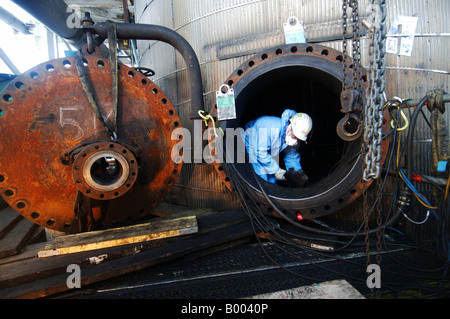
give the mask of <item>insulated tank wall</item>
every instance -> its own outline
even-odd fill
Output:
[[[341,51],[343,47],[342,34],[342,0],[162,0],[135,0],[135,22],[162,25],[174,30],[184,37],[193,47],[201,63],[204,90],[205,110],[209,112],[215,103],[215,92],[236,68],[258,52],[285,43],[283,25],[292,15],[303,21],[307,39]],[[419,17],[411,56],[402,56],[386,53],[386,94],[389,99],[395,97],[418,99],[423,97],[428,90],[440,88],[448,92],[450,68],[448,56],[450,45],[447,23],[450,12],[450,0],[386,0],[388,30],[398,15]],[[192,124],[189,115],[190,102],[187,70],[182,57],[169,46],[160,42],[138,41],[138,50],[141,65],[155,70],[156,74],[152,79],[169,97],[179,113],[183,126],[192,129]],[[167,200],[175,204],[222,209],[239,207],[238,200],[226,188],[211,165],[199,164],[185,164],[180,176]],[[414,152],[419,155],[415,161],[415,169],[426,174],[430,171],[431,132],[421,117],[418,122]],[[368,40],[362,37],[362,62],[364,67],[368,67]],[[360,15],[364,17],[370,14],[370,0],[359,0]],[[349,206],[349,211],[360,211],[360,204],[356,202]],[[392,198],[393,184],[385,190],[386,199]],[[422,191],[430,196],[431,189],[426,186]],[[351,41],[347,41],[349,54],[351,52]],[[349,215],[346,211],[340,216],[344,219]],[[449,122],[449,111],[444,115]]]

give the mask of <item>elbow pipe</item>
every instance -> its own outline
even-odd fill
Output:
[[[203,88],[200,65],[194,50],[191,46],[181,35],[170,29],[162,26],[141,24],[132,24],[116,23],[117,37],[120,39],[150,40],[162,41],[174,47],[182,56],[187,66],[190,85],[191,107],[190,118],[192,119],[200,117],[198,111],[204,109],[203,94]],[[84,30],[94,33],[106,39],[108,34],[107,30],[106,23],[100,23],[90,26],[83,26]]]

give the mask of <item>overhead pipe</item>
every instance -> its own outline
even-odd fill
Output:
[[[68,23],[72,18],[73,13],[71,10],[67,10],[69,6],[62,0],[49,0],[41,1],[19,0],[11,0],[16,4],[26,11],[57,35],[67,40],[72,45],[78,49],[82,48],[86,41],[86,37],[84,33],[80,28],[74,27],[70,27]]]
[[[28,26],[24,23],[18,19],[12,14],[6,10],[4,8],[0,7],[0,20],[4,21],[6,23],[18,32],[22,33],[27,35],[32,34],[30,31]]]
[[[190,89],[191,103],[190,119],[200,118],[198,111],[204,110],[203,91],[203,87],[200,64],[195,52],[189,43],[180,35],[176,32],[166,27],[156,25],[140,24],[132,24],[116,23],[117,37],[120,39],[150,40],[162,41],[174,47],[182,56],[186,64],[188,71]],[[108,35],[106,23],[100,23],[93,25],[86,25],[82,27],[87,33],[89,31],[106,39]]]
[[[179,51],[186,63],[190,81],[191,109],[191,119],[200,118],[198,111],[204,110],[203,93],[203,88],[200,65],[195,52],[190,45],[184,38],[174,31],[165,27],[154,25],[122,23],[116,23],[117,35],[118,39],[152,40],[161,41],[169,44]],[[97,34],[103,38],[107,38],[107,30],[106,23],[101,23],[93,25],[85,25],[81,28],[70,28],[67,23],[73,13],[67,10],[68,6],[63,0],[46,0],[44,3],[36,1],[22,0],[11,0],[32,15],[56,34],[65,39],[76,48],[81,49],[86,42],[86,34],[82,31],[91,32]]]
[[[412,107],[415,108],[419,106],[422,100],[423,99],[412,99],[410,100],[406,100],[402,101],[404,102],[401,107],[404,108]],[[446,103],[450,102],[450,94],[446,93],[442,95],[442,102]]]

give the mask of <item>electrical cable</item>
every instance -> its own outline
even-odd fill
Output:
[[[410,116],[411,120],[407,138],[407,147],[406,151],[407,167],[407,175],[399,168],[398,164],[399,152],[397,155],[397,167],[399,171],[399,175],[405,183],[409,189],[411,189],[419,202],[424,206],[430,209],[437,221],[441,222],[442,228],[438,229],[438,233],[435,238],[429,241],[430,242],[437,241],[435,245],[439,245],[439,238],[443,252],[446,257],[446,261],[443,266],[433,270],[435,271],[444,269],[439,287],[442,288],[442,284],[446,276],[449,264],[450,264],[450,254],[448,248],[448,239],[446,229],[446,223],[445,219],[440,219],[438,214],[433,210],[439,207],[432,207],[423,195],[418,192],[410,181],[412,174],[412,158],[411,154],[415,126],[419,112],[423,116],[428,125],[431,127],[431,125],[423,112],[423,107],[428,101],[427,97],[424,97],[417,106],[412,116]],[[419,269],[403,263],[401,264],[418,271],[431,271],[428,269]],[[403,212],[404,217],[414,224],[423,224],[415,222],[411,219]],[[427,214],[426,221],[430,212],[429,210]],[[411,107],[407,104],[409,109]],[[398,144],[398,151],[400,148]],[[439,256],[439,252],[437,251]]]
[[[393,119],[391,121],[391,127],[394,128],[393,121],[397,122],[397,126],[396,130],[398,131],[402,131],[406,129],[409,125],[408,119],[404,113],[403,114],[402,105],[404,104],[403,100],[397,97],[393,97],[398,101],[389,101],[383,106],[386,107],[389,102],[390,105],[388,106],[391,106],[396,103],[401,116],[403,119],[405,123],[403,127],[399,128],[398,127],[398,122],[399,122],[393,115]]]
[[[271,223],[269,228],[263,222],[270,223],[263,212],[255,205],[256,207],[251,208],[252,204],[256,204],[256,202],[243,194],[244,190],[240,184],[240,181],[234,177],[235,172],[233,171],[230,176],[236,183],[233,184],[240,199],[242,206],[251,219],[253,227],[257,223],[259,228],[269,234],[266,238],[277,247],[289,255],[303,262],[307,261],[298,256],[294,255],[278,244],[277,241],[292,246],[293,242],[286,239],[277,232],[281,229],[275,229]],[[309,261],[309,264],[316,266],[322,269],[340,276],[344,276],[350,279],[348,275],[344,274]],[[258,235],[257,237],[259,243],[267,257],[280,267],[285,268],[273,259],[267,252],[262,245]],[[293,245],[296,247],[310,252],[319,253],[313,249],[309,249],[309,247],[298,245]],[[348,261],[342,258],[332,257],[334,260]],[[308,277],[307,279],[313,280],[316,282],[321,279]],[[351,279],[361,281],[361,278],[352,277]],[[324,256],[330,258],[330,255],[321,254]],[[357,266],[361,267],[363,265],[356,263]],[[287,269],[290,273],[297,274]],[[256,228],[254,230],[255,234],[257,234]],[[301,278],[306,276],[300,275]]]
[[[316,282],[321,280],[318,278],[312,278],[308,276],[302,275],[288,269],[279,263],[271,257],[262,244],[258,236],[258,242],[267,257],[281,268],[296,276]],[[322,266],[312,262],[309,262],[310,265],[316,266],[324,270],[341,276],[345,278],[361,282],[365,280],[344,274]],[[364,265],[334,256],[330,257],[329,254],[320,254],[321,256],[325,256],[330,258],[336,261],[343,261],[349,264],[360,267],[364,267]],[[273,244],[280,249],[291,256],[304,262],[307,261],[297,256],[293,255],[285,249],[276,243],[275,238],[268,237],[269,242]],[[404,293],[395,288],[395,284],[391,283],[387,284],[384,281],[383,287],[388,289],[392,291],[396,291],[400,293]],[[409,286],[408,288],[413,289],[411,288],[424,289],[420,286],[413,287]],[[265,215],[259,210],[258,210],[262,217],[266,220]],[[426,289],[432,292],[436,292],[434,289],[430,288]],[[393,272],[386,271],[386,273],[390,273],[394,275],[399,275]],[[401,273],[403,274],[400,275],[409,277],[410,275]],[[251,218],[253,227],[254,227],[253,220],[254,222],[254,218]],[[404,285],[398,285],[399,287],[404,288]],[[299,247],[309,251],[311,251],[303,247]],[[430,277],[424,277],[425,280]],[[254,228],[254,232],[257,233],[257,232]],[[316,254],[319,252],[313,252]],[[252,217],[251,215],[248,217]]]
[[[241,182],[234,167],[227,165],[228,161],[224,161],[228,174],[233,186],[239,194],[241,205],[251,219],[255,234],[257,234],[256,227],[267,234],[266,238],[271,243],[280,248],[285,252],[298,259],[300,257],[293,255],[289,252],[281,247],[277,242],[300,248],[307,251],[329,257],[335,260],[342,259],[336,256],[331,257],[322,250],[312,249],[310,247],[293,242],[292,237],[305,238],[305,236],[294,234],[278,227],[274,223],[267,219],[265,213],[261,211],[258,203],[249,194],[245,194],[245,188],[240,184]],[[263,195],[272,208],[285,220],[299,229],[314,233],[321,235],[329,235],[339,237],[352,237],[347,243],[338,240],[326,238],[313,238],[316,240],[322,240],[326,242],[335,242],[344,246],[340,248],[334,249],[333,252],[349,247],[350,245],[360,233],[362,226],[355,232],[350,233],[333,230],[321,230],[316,228],[305,226],[290,219],[281,211],[276,206],[264,190],[254,171],[252,170],[253,175]],[[386,230],[392,230],[391,224],[403,213],[403,205],[395,211],[391,218],[387,218],[388,222],[382,225],[383,237],[383,243],[387,250],[387,245],[384,235]],[[403,129],[401,130],[393,128],[384,138],[394,133],[394,146],[396,138],[398,139],[397,156],[397,169],[400,156],[405,150],[400,151],[400,133]],[[438,278],[442,280],[446,275],[448,263],[436,269],[429,270],[429,272],[439,271],[445,269],[443,276]],[[413,193],[421,199],[425,204],[429,204],[425,197],[421,197],[413,187]],[[391,164],[395,148],[393,146],[388,163],[389,167]],[[283,268],[283,266],[278,263],[264,251],[268,258]],[[442,293],[442,291],[430,288],[429,290],[435,292]],[[406,178],[405,183],[408,187],[412,185]],[[378,197],[370,211],[370,213],[377,203]],[[370,230],[371,235],[379,229]],[[399,170],[399,176],[404,175],[403,171]],[[387,179],[387,173],[382,188],[383,189]],[[422,271],[414,267],[409,267],[413,270]],[[257,236],[259,244],[262,246],[259,236]],[[400,116],[404,119],[404,114],[401,112]],[[398,122],[395,118],[396,125],[398,129]],[[413,246],[405,246],[411,248],[418,248]],[[325,268],[323,269],[334,272],[332,270]],[[314,278],[307,277],[312,281]],[[339,275],[347,276],[344,273]],[[422,278],[429,279],[429,276]],[[360,280],[359,278],[351,278],[353,279]],[[406,146],[406,151],[410,150]],[[402,275],[409,276],[407,273]],[[422,286],[417,288],[423,289]],[[284,237],[286,234],[288,238]],[[342,260],[348,262],[348,260]]]
[[[406,176],[402,169],[399,168],[399,170],[400,176],[410,190],[412,190],[418,201],[424,206],[429,209],[434,211],[435,210],[439,208],[437,207],[432,207],[428,200],[417,190],[411,182]]]
[[[345,232],[334,232],[323,230],[321,230],[303,225],[294,221],[289,218],[281,211],[276,206],[269,197],[265,191],[255,172],[252,170],[253,175],[262,193],[267,201],[276,212],[285,220],[292,225],[300,229],[311,232],[323,235],[330,235],[342,237],[354,237],[363,235],[365,234],[360,232],[363,227],[364,225],[363,223],[356,232],[349,233]],[[383,225],[381,227],[391,226],[400,215],[400,211],[394,215],[392,219],[389,220]],[[375,206],[380,198],[378,196],[369,212],[369,216],[373,210]],[[376,233],[377,229],[368,230],[370,235]],[[383,189],[386,183],[387,179],[387,174],[383,183],[382,188]]]
[[[267,195],[264,190],[256,175],[253,171],[254,177],[266,199],[272,207],[274,209],[275,209],[280,216],[294,226],[303,230],[323,235],[327,235],[347,237],[353,237],[349,242],[347,246],[353,241],[355,237],[364,234],[360,232],[363,226],[363,223],[356,232],[350,233],[342,232],[326,231],[302,225],[289,219],[289,218],[276,207]],[[392,219],[385,223],[382,227],[386,227],[391,225],[399,216],[399,211]],[[378,196],[375,202],[372,207],[371,212],[377,203],[379,199]],[[375,233],[378,229],[375,229],[368,232],[371,234]],[[387,175],[384,181],[382,187],[383,189],[387,180]],[[227,171],[232,172],[233,168],[228,167]],[[390,159],[389,163],[392,161]],[[234,178],[233,178],[235,180],[239,180]],[[391,157],[392,158],[392,152]]]
[[[320,252],[324,251],[322,250],[311,250],[310,247],[308,247],[302,246],[304,247],[299,247],[305,250],[312,251],[314,251],[315,254],[319,253],[322,257],[323,256],[329,257],[329,255],[330,254],[326,255]],[[335,257],[330,257],[331,258],[349,263],[353,263],[347,260],[333,256]],[[351,244],[354,239],[353,237],[352,240],[351,240],[347,243],[341,249],[345,248]],[[285,240],[282,242],[292,245],[292,241],[290,241],[286,242]],[[261,211],[260,213],[264,220],[265,219],[264,215]],[[333,252],[334,253],[340,249],[334,249]],[[357,263],[357,264],[360,268],[362,265]],[[238,185],[241,182],[237,180]],[[232,180],[234,180],[234,176],[230,178],[232,178]],[[272,231],[272,236],[274,236],[273,232]],[[360,227],[359,231],[360,231],[362,227]],[[282,231],[284,231],[281,229],[277,229]],[[279,238],[275,238],[279,240],[281,239]],[[273,242],[272,239],[271,242]]]
[[[412,148],[413,144],[415,127],[417,120],[419,114],[428,101],[428,97],[426,96],[421,99],[414,112],[411,119],[411,126],[408,132],[407,141],[407,167],[406,176],[408,180],[411,180],[413,165],[412,158],[413,160],[412,152]],[[445,228],[440,228],[440,235],[442,236],[440,240],[440,244],[443,245],[443,249],[444,255],[446,255],[448,261],[450,258],[450,253],[447,248],[449,240],[447,236],[447,232]],[[438,222],[440,222],[442,227],[446,226],[445,218],[440,219],[438,214],[436,212],[432,211],[433,214],[436,218]],[[448,219],[448,213],[447,216]]]

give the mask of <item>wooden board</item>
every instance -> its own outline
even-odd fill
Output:
[[[68,275],[67,266],[74,263],[81,267],[81,281],[82,286],[108,279],[135,271],[180,258],[191,256],[195,253],[218,247],[253,236],[253,230],[246,214],[241,210],[219,212],[211,211],[204,211],[200,209],[196,211],[199,232],[191,235],[175,237],[157,240],[139,244],[132,244],[124,246],[107,248],[94,251],[88,251],[71,254],[55,256],[51,258],[33,258],[31,252],[25,260],[14,259],[7,263],[0,266],[0,298],[37,298],[44,297],[69,290],[66,283]],[[99,263],[91,263],[92,257],[105,256]],[[43,249],[36,243],[36,252]],[[183,215],[184,211],[180,208],[180,214]]]
[[[46,245],[44,249],[38,252],[38,257],[42,258],[60,255],[76,253],[80,252],[139,243],[159,239],[191,234],[198,232],[197,220],[195,216],[189,216],[176,219],[166,220],[160,220],[143,224],[98,231],[56,237],[53,241]]]
[[[21,253],[27,244],[31,243],[32,239],[42,228],[21,216],[10,207],[0,211],[0,258],[3,258],[15,255]]]
[[[23,217],[16,212],[10,207],[7,207],[7,208],[0,210],[0,239],[5,237],[5,236]]]

